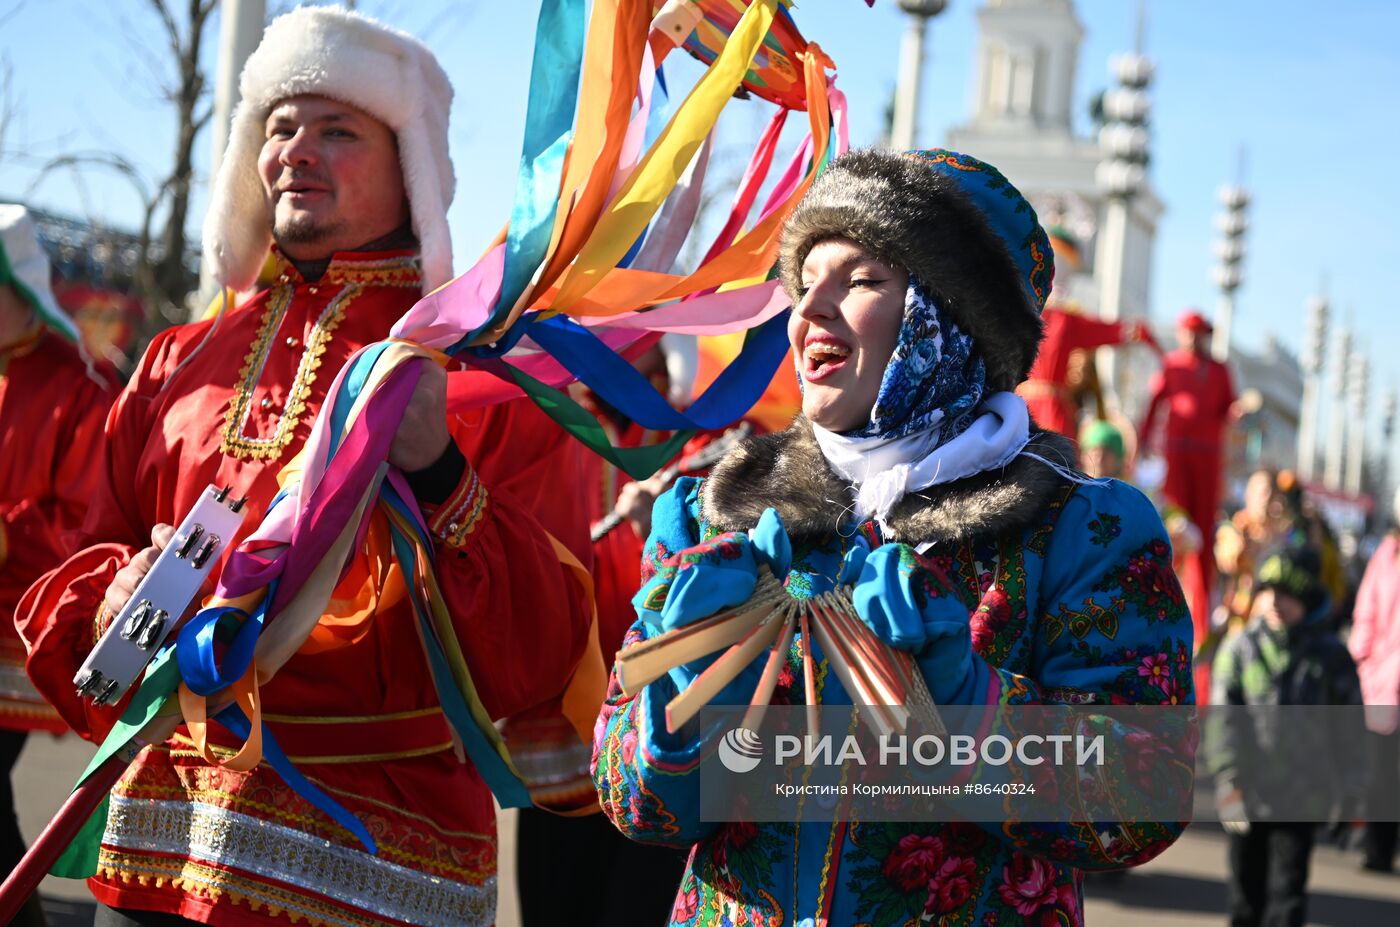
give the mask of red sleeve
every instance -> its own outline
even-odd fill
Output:
[[[1236,398],[1233,387],[1232,378],[1228,365],[1221,364],[1219,380],[1221,394],[1219,398],[1220,403],[1218,417],[1221,422],[1228,421],[1230,410]]]
[[[1065,332],[1068,349],[1087,349],[1120,344],[1125,340],[1124,326],[1121,321],[1108,322],[1081,315],[1065,314],[1066,327]]]
[[[1159,368],[1151,377],[1149,385],[1150,396],[1140,432],[1144,450],[1152,446],[1153,438],[1153,430],[1166,390],[1166,380],[1165,369]]]
[[[76,552],[64,563],[44,575],[26,591],[15,611],[16,626],[27,651],[26,671],[33,683],[72,728],[87,739],[101,739],[118,718],[125,702],[99,710],[76,695],[71,681],[103,629],[99,608],[112,577],[139,550],[149,543],[148,529],[142,523],[136,492],[136,467],[148,437],[147,410],[159,385],[152,372],[165,354],[166,332],[150,345],[136,373],[106,415],[104,441],[95,439],[89,453],[99,459],[97,467],[76,459],[67,466],[90,473],[86,491],[78,501],[86,513],[80,530],[76,532]]]
[[[36,473],[42,472],[34,492],[5,514],[3,526],[7,555],[4,561],[6,588],[18,598],[27,586],[72,553],[78,540],[78,531],[97,487],[98,470],[92,463],[101,453],[104,421],[112,400],[112,389],[98,385],[84,373],[73,374],[71,389],[60,409],[36,408],[36,414],[55,417],[57,443],[31,463]]]
[[[619,648],[628,629],[636,619],[636,613],[630,601],[641,585],[641,562],[644,549],[644,539],[638,537],[631,524],[625,521],[593,543],[594,559],[595,597],[597,602],[601,650],[607,659]]]
[[[573,440],[534,408],[515,401],[460,417],[452,431],[470,464],[452,495],[430,513],[429,525],[437,539],[437,578],[452,615],[478,693],[492,717],[503,719],[560,698],[583,654],[592,624],[592,602],[550,544],[550,534],[572,550],[582,549],[585,570],[590,562],[587,519],[583,512],[578,450]]]

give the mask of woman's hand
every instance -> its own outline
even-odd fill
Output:
[[[751,534],[728,532],[718,535],[706,542],[680,551],[666,560],[663,568],[674,571],[658,614],[660,631],[664,633],[682,628],[743,604],[753,596],[757,583],[759,565],[767,565],[779,579],[786,575],[791,558],[791,546],[777,514],[769,509]],[[766,657],[765,653],[735,678],[712,702],[717,705],[746,703],[753,693]],[[679,689],[683,689],[720,656],[721,650],[673,669],[671,677]]]
[[[906,544],[886,544],[868,554],[854,590],[854,604],[858,614],[877,636],[891,646],[914,654],[936,703],[947,703],[961,689],[973,667],[970,627],[970,608],[955,595],[937,569]]]

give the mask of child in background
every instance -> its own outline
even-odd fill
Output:
[[[1300,927],[1306,922],[1306,885],[1315,827],[1329,814],[1335,792],[1345,809],[1354,807],[1365,786],[1365,740],[1358,710],[1354,725],[1339,723],[1347,714],[1320,724],[1315,714],[1303,723],[1285,723],[1278,706],[1361,705],[1360,685],[1352,658],[1325,623],[1329,605],[1315,550],[1293,546],[1269,555],[1255,571],[1252,607],[1248,622],[1223,642],[1213,668],[1211,704],[1231,707],[1207,714],[1207,764],[1216,781],[1217,804],[1228,835],[1230,927]],[[1329,788],[1319,788],[1319,764],[1324,764]]]

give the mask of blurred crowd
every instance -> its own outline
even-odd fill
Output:
[[[1298,750],[1327,750],[1340,798],[1329,810],[1332,824],[1251,822],[1269,801],[1299,818],[1301,805],[1312,800],[1296,767],[1280,756],[1270,776],[1244,775],[1234,766],[1238,732],[1208,725],[1203,760],[1215,783],[1218,812],[1230,834],[1231,924],[1304,923],[1308,856],[1317,838],[1360,853],[1363,870],[1393,873],[1400,799],[1400,727],[1395,706],[1400,688],[1400,530],[1400,491],[1393,498],[1389,531],[1358,537],[1340,537],[1293,472],[1262,467],[1250,475],[1239,498],[1227,499],[1213,534],[1201,531],[1163,489],[1166,464],[1148,456],[1132,467],[1122,431],[1105,420],[1094,419],[1080,432],[1081,468],[1091,476],[1134,479],[1156,500],[1172,540],[1178,570],[1185,578],[1198,551],[1209,554],[1216,578],[1207,590],[1210,622],[1196,642],[1195,672],[1198,704],[1243,706],[1320,705],[1364,706],[1364,730],[1342,730],[1326,745],[1299,743]]]

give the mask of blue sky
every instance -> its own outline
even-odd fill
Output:
[[[1237,343],[1256,350],[1268,332],[1295,349],[1301,344],[1304,301],[1326,273],[1336,318],[1350,318],[1371,356],[1375,388],[1400,383],[1391,352],[1400,346],[1400,322],[1391,275],[1400,265],[1400,193],[1391,178],[1400,136],[1391,95],[1400,84],[1400,4],[1381,0],[1334,0],[1325,4],[1295,0],[1150,0],[1147,50],[1158,65],[1153,91],[1153,180],[1167,207],[1156,245],[1152,310],[1158,319],[1170,318],[1185,305],[1216,306],[1210,274],[1216,187],[1234,177],[1238,148],[1248,148],[1247,184],[1255,194],[1244,279],[1237,307]],[[13,118],[4,146],[40,158],[79,148],[119,152],[155,173],[172,150],[173,120],[156,97],[150,74],[161,48],[145,4],[134,0],[102,4],[77,0],[0,0],[0,51],[13,70]],[[466,267],[508,215],[537,3],[528,0],[360,0],[360,8],[422,37],[442,58],[457,90],[451,143],[460,183],[451,218],[459,271]],[[903,21],[893,0],[877,0],[874,10],[858,0],[804,0],[794,12],[805,34],[823,44],[839,67],[839,84],[851,101],[853,143],[874,142],[894,78]],[[976,36],[975,12],[983,0],[950,0],[948,11],[932,22],[921,122],[923,144],[937,144],[970,113]],[[1083,130],[1088,97],[1108,83],[1108,56],[1132,48],[1136,0],[1076,0],[1087,34],[1081,49],[1076,98]],[[139,213],[125,180],[90,172],[78,182],[68,175],[50,177],[31,195],[42,204],[131,226]],[[755,138],[769,111],[765,104],[735,104],[725,118],[721,140],[731,158]],[[29,194],[33,162],[8,156],[0,165],[0,197]],[[677,88],[698,70],[688,61],[671,68]],[[206,138],[195,159],[202,170],[210,163]],[[191,216],[202,217],[206,186],[202,184]]]

